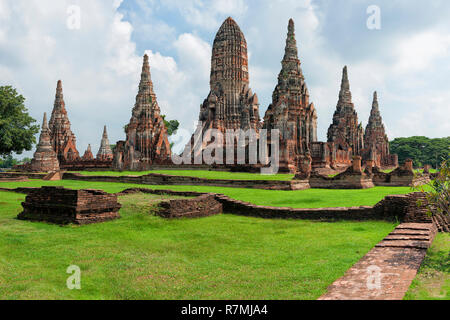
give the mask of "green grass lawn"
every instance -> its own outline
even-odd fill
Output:
[[[450,234],[438,234],[432,246],[429,250],[416,278],[413,282],[405,297],[406,300],[450,300],[450,258],[449,254],[450,250]]]
[[[294,174],[286,174],[264,175],[257,173],[247,173],[219,171],[197,170],[155,170],[151,171],[142,171],[138,172],[126,171],[123,172],[107,171],[92,172],[88,171],[79,171],[78,173],[91,176],[93,175],[106,176],[114,176],[135,175],[139,176],[153,173],[180,176],[199,177],[197,178],[213,179],[236,180],[277,180],[288,181],[294,178]]]
[[[138,188],[166,189],[178,191],[192,191],[222,193],[232,198],[260,205],[283,207],[304,208],[339,207],[366,206],[370,206],[374,205],[383,199],[386,195],[401,194],[406,194],[414,191],[409,187],[376,187],[371,189],[359,190],[341,190],[313,189],[297,191],[279,191],[255,189],[226,188],[222,187],[198,186],[156,186],[132,184],[101,182],[79,181],[66,180],[50,182],[41,180],[31,180],[27,182],[0,182],[0,187],[8,188],[25,187],[56,186],[63,186],[74,189],[100,189],[112,193],[119,192],[127,188],[140,187]]]
[[[165,220],[151,214],[152,205],[161,198],[150,195],[131,195],[120,197],[122,219],[97,225],[60,227],[55,225],[15,220],[21,209],[20,203],[26,196],[14,193],[0,192],[0,299],[315,299],[325,293],[327,287],[338,278],[390,232],[396,225],[386,222],[344,222],[328,223],[293,220],[269,220],[229,215],[221,215],[200,219]],[[66,288],[66,270],[71,264],[81,267],[81,290],[70,290]],[[104,185],[112,192],[124,187]]]

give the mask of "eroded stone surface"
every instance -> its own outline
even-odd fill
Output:
[[[302,172],[302,166],[297,162],[307,160],[306,155],[310,150],[310,142],[317,142],[317,114],[314,105],[309,99],[309,93],[301,67],[301,63],[298,57],[298,50],[295,35],[294,21],[291,19],[289,23],[284,57],[282,61],[282,68],[278,77],[278,83],[273,93],[272,104],[269,106],[264,118],[264,129],[270,130],[277,129],[280,131],[280,170],[294,172],[298,169],[307,176],[310,172]]]
[[[335,143],[337,149],[346,150],[351,149],[354,155],[360,155],[364,147],[364,137],[362,125],[358,122],[358,116],[352,101],[352,95],[350,89],[347,66],[345,66],[343,70],[343,74],[337,107],[333,117],[333,122],[328,131],[328,142],[331,142]]]
[[[364,150],[361,152],[365,159],[373,161],[375,166],[382,167],[398,167],[398,156],[390,154],[389,140],[385,132],[385,128],[382,119],[379,108],[377,92],[374,92],[372,107],[368,123],[365,130],[364,141]]]
[[[107,193],[103,191],[95,190],[71,190],[60,187],[44,187],[42,188],[30,190],[25,200],[22,204],[24,211],[18,215],[18,219],[22,220],[39,221],[54,223],[63,225],[72,223],[75,224],[86,224],[102,222],[119,218],[120,216],[118,212],[121,206],[117,201],[117,195]]]
[[[57,171],[60,169],[58,160],[57,155],[53,149],[51,143],[48,124],[47,123],[47,116],[45,112],[42,125],[41,132],[38,145],[32,159],[31,164],[31,171],[38,172],[46,172]]]
[[[126,126],[127,140],[118,142],[116,148],[114,156],[113,167],[118,170],[148,170],[152,164],[156,164],[169,163],[171,158],[171,150],[166,129],[153,87],[150,71],[149,58],[145,54],[142,70],[140,83],[135,105],[132,111],[132,117],[129,124]]]
[[[205,137],[207,129],[216,129],[224,133],[228,130],[243,130],[254,129],[257,133],[261,127],[259,112],[259,103],[257,95],[253,93],[249,86],[249,78],[247,44],[245,37],[243,33],[235,21],[230,16],[224,22],[217,33],[214,41],[212,53],[210,84],[210,92],[208,96],[200,107],[200,111],[199,120],[201,124],[195,132],[202,132]],[[191,142],[191,152],[198,151],[203,151],[207,146],[203,144],[203,141],[194,141],[194,137]],[[225,146],[227,141],[223,141],[220,145]],[[195,147],[199,143],[203,145]]]
[[[107,130],[106,126],[104,126],[104,130],[99,150],[97,154],[97,160],[104,161],[109,161],[113,159],[113,153],[111,149],[108,137]]]
[[[90,161],[94,160],[94,157],[93,157],[91,145],[89,144],[87,149],[84,154],[82,158],[83,161]]]
[[[60,79],[57,84],[54,106],[49,124],[49,128],[51,144],[58,157],[60,163],[80,160],[79,152],[76,147],[76,138],[74,134],[71,130],[71,126],[65,106],[64,98],[63,95],[62,82]]]

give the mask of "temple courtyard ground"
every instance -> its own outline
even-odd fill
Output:
[[[237,216],[225,214],[199,219],[166,220],[154,215],[154,206],[163,199],[174,198],[140,194],[121,196],[118,201],[124,205],[120,212],[122,219],[97,225],[63,227],[42,223],[35,223],[17,220],[25,195],[0,191],[0,299],[317,299],[327,291],[327,287],[340,277],[394,229],[397,224],[383,221],[348,222],[342,221],[330,223],[299,220],[271,220]],[[389,194],[405,194],[411,192],[411,188],[390,188],[380,187],[364,190],[327,190],[281,191],[185,186],[153,186],[98,182],[68,181],[47,182],[40,180],[31,180],[27,182],[0,183],[1,188],[56,186],[77,189],[99,189],[114,193],[133,187],[222,193],[236,199],[262,205],[302,208],[373,205]],[[435,298],[449,299],[448,234],[440,234],[406,297],[410,299]],[[82,271],[82,290],[68,290],[66,286],[66,268],[71,265],[78,265]]]

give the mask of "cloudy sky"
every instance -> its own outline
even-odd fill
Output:
[[[170,119],[178,119],[187,130],[192,130],[200,105],[209,92],[209,79],[211,47],[215,34],[223,21],[230,15],[236,20],[247,38],[250,60],[250,85],[259,97],[261,118],[269,105],[283,56],[288,19],[294,18],[303,71],[319,116],[319,139],[324,140],[336,106],[343,65],[348,65],[353,98],[361,121],[366,124],[369,116],[373,91],[378,90],[382,115],[390,138],[415,135],[441,137],[450,135],[450,19],[450,0],[430,0],[425,4],[418,0],[247,0],[69,0],[0,0],[0,85],[12,85],[27,98],[26,104],[33,117],[41,121],[43,112],[51,113],[57,80],[62,79],[67,108],[80,153],[84,153],[88,143],[92,144],[94,152],[98,149],[104,124],[108,126],[111,143],[125,138],[123,127],[129,120],[136,95],[143,55],[149,53],[154,86],[162,111]],[[373,23],[373,11],[367,9],[374,5],[380,9],[380,29],[368,28],[368,20]]]

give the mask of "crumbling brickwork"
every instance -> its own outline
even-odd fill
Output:
[[[347,66],[344,66],[343,74],[337,107],[333,117],[333,122],[328,131],[328,142],[332,142],[335,143],[336,148],[342,150],[348,150],[351,148],[353,155],[359,155],[364,147],[364,138],[362,125],[358,122],[358,116],[352,101],[352,95],[350,89]]]
[[[60,163],[68,161],[76,161],[80,159],[79,153],[76,147],[76,138],[74,134],[71,130],[71,126],[66,109],[63,95],[62,80],[58,80],[54,105],[54,106],[49,124],[50,138],[52,146],[58,157]]]
[[[120,218],[119,211],[121,206],[117,201],[117,195],[111,194],[97,190],[75,190],[65,189],[61,187],[42,187],[44,188],[34,189],[30,191],[22,205],[24,209],[17,217],[21,220],[40,221],[64,225],[67,224],[88,224],[102,222],[115,219]]]
[[[51,143],[48,124],[47,123],[47,116],[45,112],[44,115],[39,142],[36,148],[36,152],[34,153],[30,168],[31,172],[48,172],[57,171],[60,169],[58,160],[57,155],[53,149]]]
[[[142,70],[140,83],[135,105],[132,111],[132,116],[130,121],[126,128],[127,140],[118,142],[115,151],[113,165],[115,170],[130,170],[135,171],[144,170],[148,170],[152,164],[167,163],[171,162],[171,148],[168,139],[167,129],[161,114],[156,95],[153,89],[153,83],[151,79],[149,60],[149,56],[145,54]]]
[[[222,213],[223,211],[222,204],[216,200],[214,194],[205,194],[198,197],[191,199],[181,199],[166,201],[164,201],[159,204],[158,215],[165,218],[193,218],[204,217]]]
[[[269,106],[264,118],[264,129],[268,130],[269,136],[272,129],[278,129],[280,132],[280,170],[295,173],[298,169],[302,169],[298,162],[303,162],[306,156],[310,151],[310,142],[317,142],[317,114],[313,103],[311,103],[309,93],[301,67],[301,63],[298,57],[298,50],[295,35],[294,21],[290,19],[289,24],[284,57],[282,61],[282,68],[278,77],[278,83],[273,93],[273,97],[272,104]],[[302,174],[308,175],[307,171]]]

